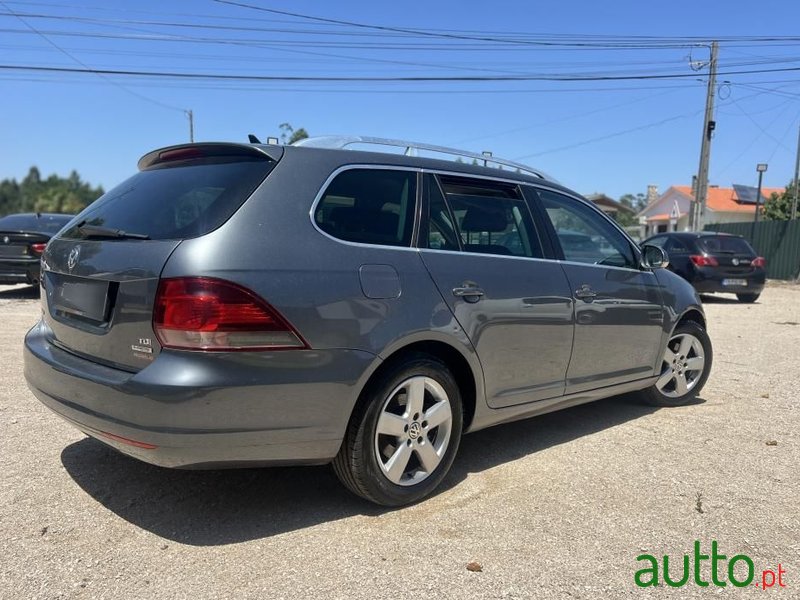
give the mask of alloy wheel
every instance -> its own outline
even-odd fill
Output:
[[[404,486],[414,485],[424,480],[432,474],[441,462],[447,450],[451,435],[453,417],[449,399],[443,387],[433,377],[415,376],[404,381],[393,390],[385,401],[378,418],[374,441],[375,453],[381,470],[388,480],[397,485]]]
[[[663,358],[661,374],[655,385],[662,395],[671,398],[682,397],[691,391],[701,379],[705,368],[705,358],[702,344],[698,338],[688,333],[680,333],[672,337],[667,345]]]

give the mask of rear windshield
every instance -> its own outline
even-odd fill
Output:
[[[703,251],[710,254],[721,253],[727,253],[755,255],[755,252],[746,240],[742,238],[731,236],[705,236],[697,239],[697,245]]]
[[[140,172],[108,192],[86,209],[76,221],[76,226],[66,230],[63,237],[80,239],[82,235],[77,225],[84,222],[94,226],[123,230],[128,233],[147,235],[151,239],[181,239],[201,236],[218,228],[234,214],[273,168],[275,161],[259,158],[225,158],[203,159],[157,166]]]
[[[24,232],[43,233],[52,235],[56,233],[73,218],[73,215],[48,215],[42,214],[38,216],[33,215],[9,215],[0,219],[0,231],[13,231]]]

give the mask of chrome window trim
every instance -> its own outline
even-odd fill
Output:
[[[564,264],[606,269],[613,269],[633,273],[654,275],[654,271],[650,269],[638,269],[627,267],[621,267],[610,265],[605,265],[593,263],[584,263],[575,261],[561,260],[557,260],[555,261]]]
[[[556,259],[507,255],[492,254],[449,250],[445,250],[425,248],[417,248],[420,253],[427,252],[443,254],[453,254],[466,257],[473,256],[477,256],[490,257],[500,259],[506,259],[530,261],[545,262],[552,264],[574,265],[588,267],[617,270],[634,273],[655,275],[652,270],[640,270],[623,267],[619,267],[608,265],[600,265],[592,263],[586,263]]]
[[[544,258],[522,256],[497,254],[476,252],[469,252],[453,250],[446,250],[426,248],[418,248],[418,252],[427,252],[445,254],[453,254],[465,257],[475,256],[488,257],[499,259],[506,259],[532,261],[538,261],[552,263],[562,262],[557,260]]]
[[[348,164],[336,168],[326,179],[320,188],[310,208],[309,217],[315,230],[329,239],[345,245],[366,248],[373,248],[386,250],[415,251],[419,249],[413,245],[405,246],[385,245],[351,241],[338,238],[322,230],[316,223],[314,216],[319,203],[333,180],[340,174],[345,171],[358,169],[403,171],[411,173],[420,173],[422,169],[415,167],[410,167],[395,165],[365,164]],[[416,223],[420,198],[419,189],[415,195],[415,206],[413,210],[415,221],[412,227],[417,228]],[[419,188],[419,177],[415,177],[415,185]],[[411,245],[414,240],[412,235]]]

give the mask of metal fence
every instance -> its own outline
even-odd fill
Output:
[[[775,279],[796,279],[800,273],[800,219],[790,221],[760,221],[755,228],[755,234],[751,240],[752,223],[735,223],[709,224],[704,228],[708,230],[740,235],[749,240],[754,249],[767,260],[767,277]]]

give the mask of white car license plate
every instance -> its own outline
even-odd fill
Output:
[[[747,286],[747,279],[723,279],[722,284],[724,286]]]

